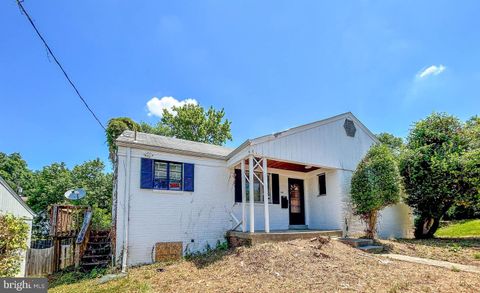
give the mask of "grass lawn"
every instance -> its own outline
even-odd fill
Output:
[[[49,292],[64,293],[112,292],[116,293],[127,292],[297,292],[473,292],[480,288],[480,278],[478,274],[462,272],[454,269],[447,269],[387,259],[381,256],[365,253],[334,240],[297,240],[280,243],[268,243],[222,251],[215,251],[210,254],[170,263],[159,263],[130,269],[127,277],[99,285],[97,279],[83,280],[77,283],[60,285],[49,290]]]
[[[447,261],[470,265],[475,265],[480,266],[480,218],[473,220],[466,220],[454,223],[445,227],[438,229],[434,239],[400,239],[388,241],[384,240],[380,241],[387,247],[390,252],[394,253]]]
[[[475,219],[473,220],[466,220],[449,225],[441,228],[436,231],[435,236],[440,237],[480,237],[480,219]]]

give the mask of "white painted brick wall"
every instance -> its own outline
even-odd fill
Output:
[[[140,189],[140,159],[146,152],[139,150],[133,150],[131,168],[131,185],[128,251],[128,265],[132,265],[152,262],[152,254],[155,243],[160,242],[178,241],[183,243],[184,251],[196,251],[205,249],[207,244],[214,247],[218,241],[223,241],[225,232],[233,226],[229,212],[233,204],[233,183],[228,170],[224,161],[158,153],[154,154],[154,159],[171,160],[195,164],[195,192],[164,191]],[[125,171],[125,148],[119,148],[119,173],[118,180],[119,184],[117,222],[117,232],[116,255],[118,261],[123,247],[123,219]]]

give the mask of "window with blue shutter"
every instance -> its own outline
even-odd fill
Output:
[[[179,191],[194,191],[194,164],[146,159],[148,158],[141,158],[141,182],[140,187],[144,189],[174,190]]]
[[[194,164],[186,163],[183,164],[184,168],[184,191],[194,191]]]
[[[153,187],[153,161],[152,159],[142,158],[141,161],[141,178],[140,187],[144,189],[152,189]]]

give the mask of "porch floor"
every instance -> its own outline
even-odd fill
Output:
[[[248,232],[234,231],[227,231],[227,239],[230,245],[234,247],[238,246],[247,245],[252,245],[261,243],[274,242],[288,241],[296,239],[309,239],[322,236],[338,237],[342,237],[342,230],[319,230],[308,229],[304,230],[271,230],[270,233],[265,233],[265,231],[260,230],[253,233]]]

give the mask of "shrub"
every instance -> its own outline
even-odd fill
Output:
[[[13,277],[20,271],[21,257],[22,251],[26,250],[27,246],[26,242],[28,238],[29,228],[28,224],[20,218],[10,214],[0,215],[0,277]]]
[[[373,146],[359,164],[352,177],[351,186],[352,203],[354,207],[355,214],[360,215],[367,225],[366,234],[367,238],[374,238],[376,233],[376,224],[379,211],[389,205],[398,203],[400,199],[400,179],[395,158],[389,148],[382,144]]]

